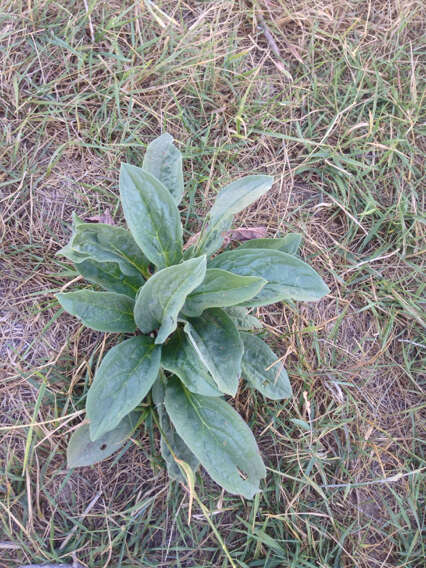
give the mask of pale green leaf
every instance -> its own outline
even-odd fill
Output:
[[[223,310],[216,308],[207,309],[199,318],[189,318],[185,325],[184,330],[195,349],[201,360],[209,371],[221,392],[234,396],[237,391],[241,370],[241,362],[243,351],[243,344],[237,329],[230,318]]]
[[[267,282],[262,278],[246,276],[239,276],[221,269],[208,269],[203,281],[187,298],[183,309],[183,313],[188,316],[195,317],[201,315],[204,310],[210,307],[223,307],[235,305],[250,299],[258,293]]]
[[[178,315],[185,302],[187,295],[203,281],[206,270],[206,256],[196,258],[185,261],[180,264],[160,270],[149,279],[140,290],[136,299],[134,314],[137,325],[142,332],[147,333],[159,328],[155,343],[163,343],[176,328]]]
[[[217,389],[216,385],[209,372],[201,360],[195,349],[190,341],[184,333],[179,327],[164,347],[163,345],[161,364],[166,370],[175,373],[190,391],[208,396],[221,396],[222,393]]]
[[[178,210],[175,201],[165,186],[147,171],[128,164],[122,164],[120,172],[120,194],[125,217],[129,228],[136,242],[150,261],[159,269],[177,264],[182,258],[182,227]]]
[[[209,264],[209,268],[218,268],[246,276],[256,276],[266,279],[267,283],[255,297],[241,304],[247,307],[261,306],[284,300],[315,301],[329,293],[328,287],[314,269],[295,256],[277,250],[263,249],[236,249],[219,254]]]
[[[171,479],[184,483],[187,481],[178,464],[175,459],[182,460],[187,463],[193,472],[197,470],[199,465],[199,461],[177,433],[164,407],[165,388],[163,379],[160,376],[153,386],[152,393],[153,401],[156,407],[161,430],[160,447],[161,454],[166,464],[168,474]]]
[[[105,292],[85,290],[79,290],[74,292],[62,293],[58,293],[56,297],[64,310],[80,319],[84,325],[94,330],[108,332],[132,332],[136,330],[136,326],[133,315],[134,301],[126,295],[109,292]]]
[[[212,225],[219,223],[222,219],[238,213],[251,204],[268,191],[271,187],[273,183],[273,177],[265,175],[250,175],[232,182],[219,191],[209,215]]]
[[[239,246],[237,250],[248,249],[272,249],[287,253],[292,255],[296,255],[300,246],[302,238],[302,235],[297,233],[288,233],[285,237],[279,238],[262,238],[249,240]]]
[[[80,426],[71,436],[67,449],[67,465],[69,468],[89,466],[102,461],[110,456],[118,450],[130,436],[138,424],[140,413],[135,411],[124,417],[118,425],[112,430],[106,433],[94,442],[90,438],[88,424]]]
[[[263,340],[253,334],[241,332],[240,334],[244,345],[244,352],[242,360],[242,370],[243,376],[249,383],[266,397],[273,400],[278,400],[291,397],[292,391],[287,372],[275,354]]]
[[[137,336],[126,340],[112,348],[103,359],[97,371],[87,396],[86,409],[90,424],[90,436],[93,441],[117,426],[120,421],[142,401],[151,388],[158,375],[160,369],[161,347],[155,345],[153,339],[143,336]]]
[[[204,254],[208,257],[212,255],[220,249],[223,243],[226,232],[230,230],[234,218],[230,215],[214,225],[208,225],[201,233],[199,241],[194,247],[193,251],[193,256]]]
[[[163,184],[169,191],[177,204],[179,204],[184,194],[184,189],[182,165],[182,156],[180,152],[173,143],[173,139],[170,134],[165,133],[154,140],[148,145],[143,162],[143,168],[163,183]]]
[[[234,323],[238,330],[242,330],[247,331],[254,329],[263,329],[263,323],[256,317],[250,314],[246,308],[239,306],[233,306],[225,309],[225,311]]]
[[[259,481],[266,476],[265,468],[252,432],[236,411],[222,399],[193,394],[183,388],[181,384],[175,377],[167,381],[165,402],[166,410],[177,432],[210,475],[218,484],[231,493],[238,494],[250,499],[259,491]]]

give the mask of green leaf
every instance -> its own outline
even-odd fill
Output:
[[[133,332],[137,329],[133,316],[133,311],[134,301],[127,296],[111,292],[105,292],[85,290],[79,290],[73,292],[56,294],[56,297],[64,310],[80,319],[84,325],[94,330],[108,332]]]
[[[265,175],[250,175],[232,182],[220,190],[209,215],[211,223],[215,225],[225,218],[238,213],[251,204],[268,191],[271,187],[273,183],[273,177]]]
[[[262,238],[249,240],[239,246],[237,250],[248,249],[270,249],[279,250],[288,254],[296,255],[300,246],[302,238],[302,235],[297,233],[290,233],[282,238]]]
[[[220,222],[213,226],[211,225],[207,226],[201,235],[198,243],[194,248],[193,256],[204,254],[208,257],[210,256],[220,249],[223,243],[226,232],[231,228],[233,220],[232,216],[224,219]]]
[[[72,435],[69,442],[67,450],[67,467],[69,468],[89,466],[102,461],[118,450],[129,437],[137,426],[140,415],[140,413],[135,411],[129,414],[112,430],[106,433],[94,442],[90,439],[89,430],[89,425],[85,424],[77,429]]]
[[[242,369],[244,378],[255,388],[266,397],[273,400],[277,400],[292,397],[292,390],[287,373],[282,364],[277,362],[277,356],[263,340],[253,334],[241,332],[241,336],[244,346],[244,352],[242,360]]]
[[[120,172],[120,194],[125,217],[129,228],[136,242],[151,262],[159,269],[176,264],[182,259],[182,227],[178,210],[174,199],[162,183],[145,170],[128,164],[122,164]]]
[[[268,282],[254,298],[242,303],[245,306],[249,307],[266,305],[283,300],[316,301],[329,293],[329,289],[315,270],[298,258],[278,250],[258,249],[249,249],[243,250],[235,249],[219,254],[210,263],[208,268],[219,268],[245,276],[251,275],[263,278]]]
[[[185,302],[187,295],[203,281],[206,270],[206,257],[202,256],[181,263],[175,266],[160,270],[149,279],[140,290],[137,296],[134,312],[137,325],[142,332],[148,333],[159,327],[156,343],[163,343],[176,328],[178,315]]]
[[[86,260],[93,260],[97,262],[115,262],[123,274],[132,277],[141,277],[141,273],[145,273],[149,262],[137,245],[130,232],[123,228],[100,223],[84,223],[79,220],[73,224],[73,234],[68,245],[58,252],[76,263]]]
[[[240,179],[225,186],[219,193],[209,214],[209,221],[208,226],[201,236],[200,242],[197,247],[197,255],[202,253],[209,256],[219,249],[223,241],[223,233],[230,229],[232,222],[233,216],[255,201],[269,190],[273,182],[273,177],[264,175],[251,175]]]
[[[199,466],[199,461],[177,433],[164,407],[165,388],[163,380],[160,377],[155,383],[152,390],[153,401],[156,407],[161,430],[160,447],[160,452],[166,464],[168,474],[170,478],[180,482],[186,483],[186,479],[171,452],[172,452],[177,459],[185,461],[195,473]]]
[[[250,315],[247,309],[239,306],[231,306],[233,307],[226,308],[225,311],[234,323],[238,330],[243,330],[248,331],[254,329],[263,329],[263,324],[257,317]]]
[[[182,329],[178,328],[171,338],[163,348],[161,363],[165,370],[175,373],[190,391],[208,396],[221,396],[222,393],[218,390],[215,383],[207,369],[204,365],[192,344],[186,336]]]
[[[236,395],[241,371],[241,362],[243,351],[243,345],[237,329],[230,318],[224,311],[217,308],[207,309],[199,318],[189,318],[185,325],[184,330],[200,358],[211,374],[220,391],[232,396]]]
[[[157,377],[160,369],[161,347],[155,345],[151,338],[143,336],[137,336],[126,340],[112,348],[103,359],[97,371],[87,396],[86,409],[90,424],[90,436],[93,441],[97,440],[100,436],[116,427],[120,421],[138,405],[148,393]]]
[[[184,194],[184,189],[181,152],[174,146],[172,135],[165,133],[152,141],[147,148],[143,163],[143,169],[147,171],[159,180],[169,191],[177,204],[179,204]]]
[[[193,317],[199,316],[206,308],[213,307],[223,307],[235,305],[250,299],[258,293],[267,282],[262,278],[246,276],[239,276],[221,269],[208,269],[203,282],[187,297],[183,310],[183,314]]]
[[[225,489],[231,493],[238,494],[250,499],[259,491],[259,481],[266,476],[266,471],[253,435],[249,428],[235,410],[222,399],[193,394],[183,388],[180,382],[173,377],[167,382],[165,402],[166,410],[177,432],[214,480]]]
[[[118,263],[112,262],[98,262],[94,260],[85,260],[74,265],[79,273],[88,281],[99,285],[107,290],[126,295],[134,299],[137,292],[144,282],[143,276],[139,273],[135,276],[125,275],[120,269]]]

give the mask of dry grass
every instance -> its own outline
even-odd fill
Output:
[[[271,332],[271,343],[285,356],[295,395],[286,405],[266,402],[243,385],[234,404],[255,431],[270,472],[264,492],[251,503],[222,493],[205,475],[198,478],[198,492],[237,567],[418,568],[423,563],[422,526],[422,344],[421,278],[423,237],[422,154],[422,3],[416,1],[360,2],[285,2],[281,0],[154,3],[108,2],[74,2],[3,2],[1,11],[0,104],[1,293],[0,514],[0,567],[9,568],[28,562],[69,560],[73,554],[86,567],[227,566],[229,562],[199,507],[195,507],[191,526],[186,525],[188,502],[185,491],[167,482],[152,427],[149,421],[123,451],[100,466],[69,472],[64,459],[67,438],[83,417],[84,397],[98,357],[114,339],[85,329],[59,310],[52,294],[77,274],[54,254],[67,241],[72,210],[89,217],[109,207],[118,222],[122,217],[118,204],[117,173],[120,160],[139,164],[146,144],[165,128],[174,135],[185,156],[186,197],[183,212],[187,234],[197,229],[218,188],[243,173],[267,172],[277,178],[272,192],[237,219],[240,226],[266,226],[270,235],[296,229],[304,234],[303,254],[327,280],[332,293],[316,305],[276,305],[259,311]],[[263,20],[275,40],[281,59],[272,51],[260,24]]]

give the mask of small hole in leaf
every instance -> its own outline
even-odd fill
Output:
[[[107,444],[105,443],[104,443],[100,446],[100,450],[105,450],[107,448]]]
[[[246,480],[248,476],[247,474],[238,468],[237,467],[240,477],[244,480]]]

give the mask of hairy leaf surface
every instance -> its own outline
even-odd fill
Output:
[[[179,204],[184,194],[184,189],[182,163],[182,156],[180,152],[173,143],[173,139],[170,134],[166,133],[152,141],[148,146],[144,157],[143,168],[160,181],[169,191],[177,204]]]
[[[222,399],[193,394],[186,390],[177,379],[173,378],[167,382],[165,402],[167,412],[177,432],[210,475],[215,481],[228,491],[234,494],[238,494],[250,499],[259,491],[259,481],[266,476],[265,468],[252,432],[236,411]]]
[[[242,362],[242,369],[244,378],[255,388],[266,397],[274,400],[278,400],[291,397],[292,391],[287,372],[279,361],[277,364],[277,356],[263,340],[253,334],[241,332],[241,336],[244,346],[244,352]]]
[[[182,227],[178,210],[175,201],[165,186],[147,171],[129,164],[122,164],[120,172],[120,194],[125,217],[129,228],[136,242],[150,261],[159,269],[177,264],[182,259]]]
[[[109,292],[105,292],[86,290],[79,290],[74,292],[62,293],[58,293],[56,297],[63,308],[69,313],[80,319],[84,325],[94,330],[108,332],[135,332],[136,326],[133,315],[134,301],[126,295]]]
[[[177,433],[166,411],[164,403],[165,393],[165,387],[162,379],[160,377],[154,385],[152,391],[153,401],[156,407],[161,430],[160,448],[161,454],[166,464],[168,475],[175,480],[186,484],[187,480],[171,452],[172,452],[177,459],[186,462],[195,473],[199,466],[199,461],[182,439]]]
[[[288,233],[285,237],[279,238],[260,238],[247,241],[241,245],[237,250],[248,249],[272,249],[287,253],[292,255],[296,255],[300,246],[302,238],[302,235],[297,233]]]
[[[242,303],[245,307],[266,305],[283,300],[290,300],[311,301],[318,300],[329,293],[329,289],[316,271],[297,257],[277,250],[263,249],[236,249],[219,254],[209,264],[209,268],[218,268],[246,276],[250,275],[261,277],[268,281],[259,293],[252,299]]]
[[[203,281],[206,270],[206,257],[204,256],[185,261],[180,264],[161,270],[155,274],[146,282],[137,295],[134,312],[137,325],[142,332],[148,333],[159,327],[156,343],[163,343],[176,328],[178,315],[185,302],[187,295]]]
[[[220,391],[233,396],[236,394],[241,372],[241,362],[243,351],[243,345],[237,329],[230,318],[223,310],[216,308],[207,309],[199,318],[189,318],[185,325],[184,330],[200,358],[211,374]]]
[[[143,336],[137,336],[126,340],[114,347],[107,353],[97,371],[87,396],[86,410],[90,423],[90,436],[93,441],[97,440],[100,436],[116,427],[119,422],[142,401],[151,388],[159,373],[161,354],[161,347],[155,345],[151,338]]]
[[[203,363],[194,347],[182,330],[178,328],[166,345],[163,347],[162,354],[161,364],[166,370],[175,373],[190,391],[207,396],[221,396],[222,394],[218,389],[208,370]]]
[[[85,424],[78,428],[72,435],[68,444],[67,451],[67,465],[69,468],[89,466],[102,461],[110,456],[118,450],[132,433],[136,427],[141,413],[135,411],[129,414],[112,430],[106,433],[94,442],[90,438],[89,429],[89,425]]]

